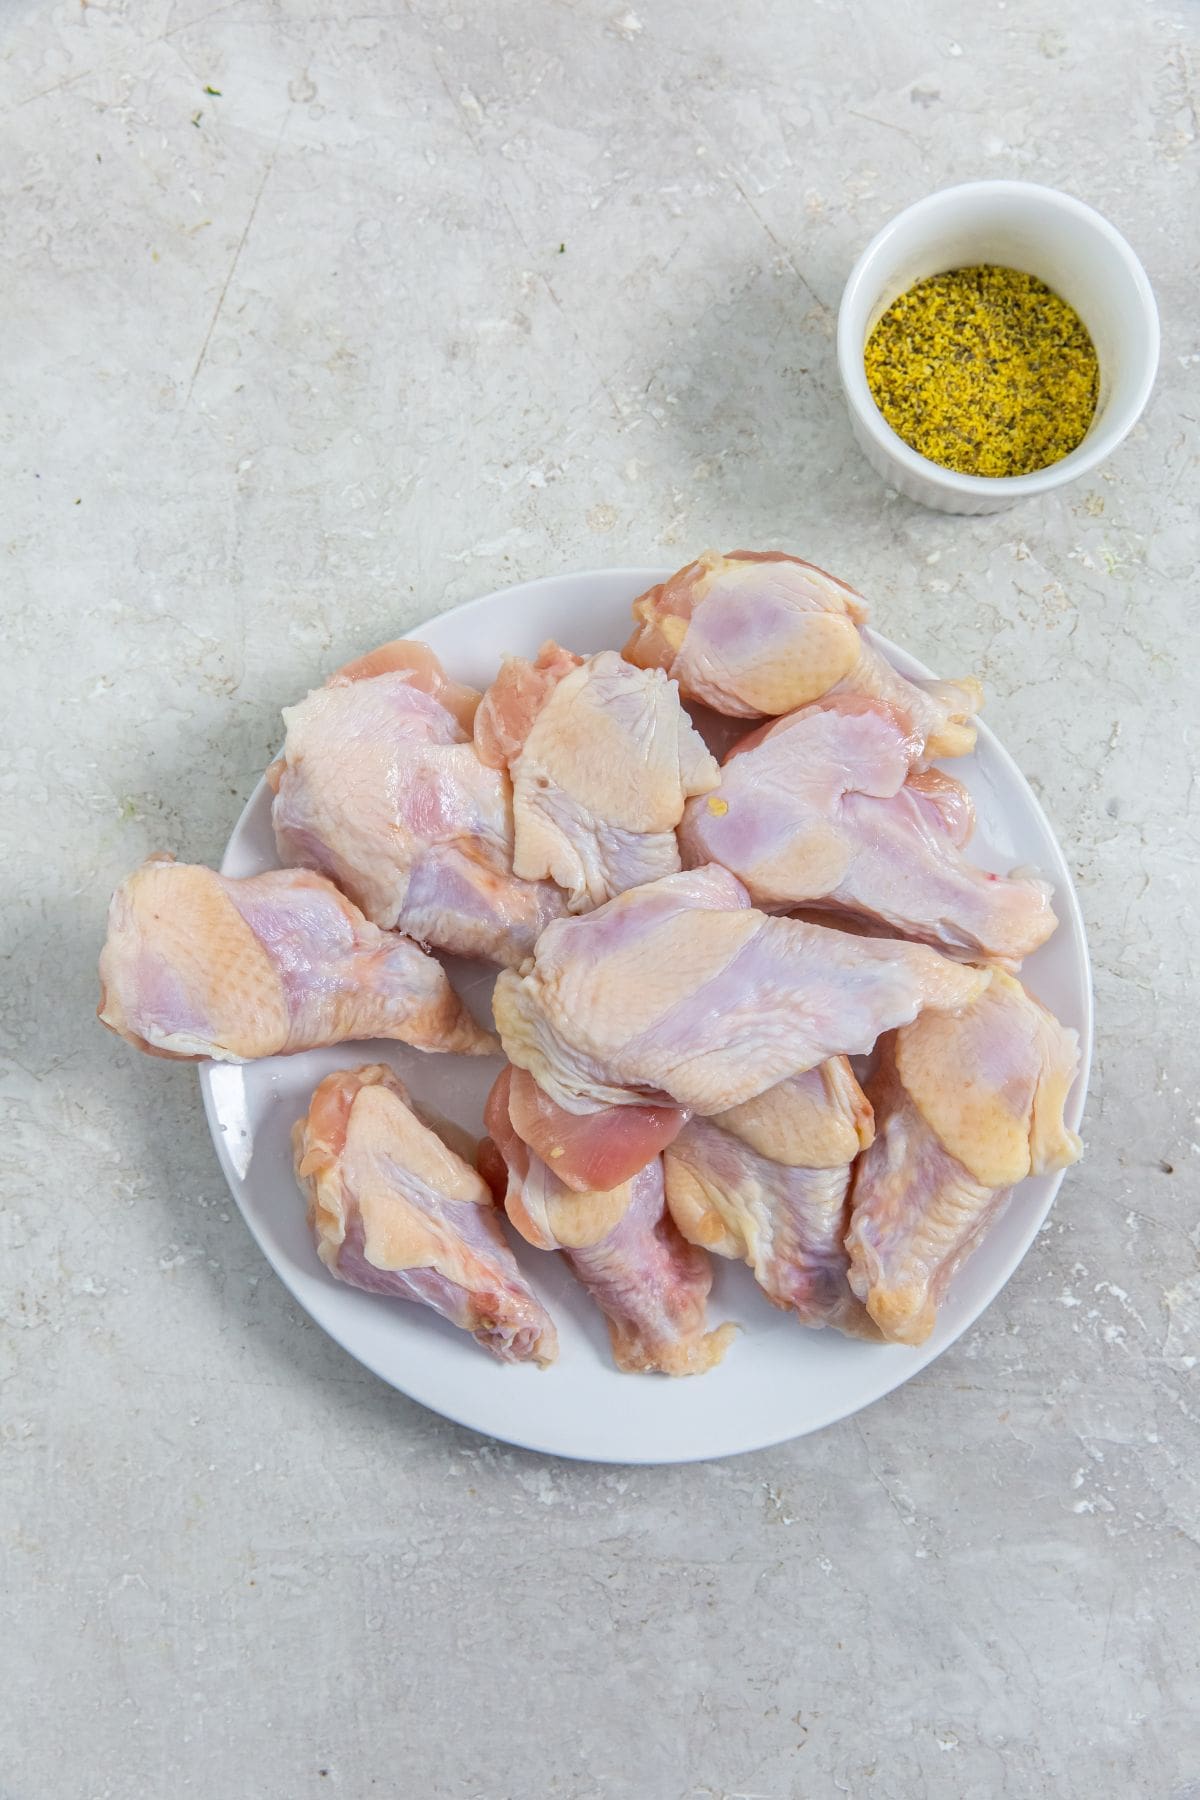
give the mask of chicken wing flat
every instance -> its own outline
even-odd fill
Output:
[[[610,650],[582,659],[549,642],[534,663],[510,657],[483,700],[475,719],[475,742],[484,761],[507,768],[512,778],[515,828],[514,872],[524,880],[552,880],[567,891],[570,911],[586,911],[628,888],[680,869],[676,831],[688,796],[706,793],[718,784],[719,768],[681,707],[676,686],[659,670],[641,670]]]
[[[754,910],[743,885],[724,869],[710,865],[633,889],[582,918],[557,921],[547,928],[524,975],[502,971],[492,1001],[497,1025],[509,1061],[529,1072],[549,1100],[578,1118],[593,1113],[601,1130],[603,1109],[613,1106],[672,1105],[706,1115],[724,1112],[835,1055],[867,1052],[882,1032],[909,1021],[924,1008],[957,1010],[988,984],[989,973],[951,962],[926,946],[862,937]],[[586,1151],[582,1134],[564,1147],[560,1173]]]
[[[879,1333],[849,1285],[845,1240],[852,1164],[872,1133],[872,1111],[845,1058],[838,1057],[776,1086],[754,1100],[711,1118],[692,1118],[663,1154],[667,1203],[683,1236],[716,1254],[746,1262],[767,1298],[811,1327],[833,1326],[848,1335],[877,1339]]]
[[[528,956],[544,923],[565,911],[565,896],[550,882],[525,882],[513,874],[513,797],[507,773],[480,762],[470,730],[480,695],[449,680],[435,655],[423,644],[401,639],[350,665],[284,713],[287,734],[282,756],[267,773],[275,792],[272,816],[279,856],[286,863],[327,874],[378,926],[401,929],[421,942],[457,954],[516,964]]]

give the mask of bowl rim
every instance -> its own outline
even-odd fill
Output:
[[[1155,383],[1160,353],[1159,314],[1151,285],[1139,258],[1117,228],[1094,208],[1070,194],[1036,183],[1006,179],[971,181],[936,190],[891,216],[874,234],[857,259],[844,286],[838,312],[836,349],[840,378],[849,407],[881,452],[912,476],[966,497],[1013,500],[1040,492],[1090,472],[1116,448],[1140,417]],[[984,477],[950,470],[917,452],[896,433],[877,406],[866,377],[862,345],[852,342],[849,314],[893,240],[909,223],[935,212],[950,201],[971,195],[1016,198],[1032,206],[1049,206],[1083,221],[1115,251],[1129,276],[1141,308],[1144,326],[1141,365],[1133,393],[1118,415],[1064,457],[1042,469],[1007,477]]]

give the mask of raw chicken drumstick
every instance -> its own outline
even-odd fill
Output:
[[[970,797],[961,785],[939,771],[914,772],[922,748],[906,717],[885,701],[835,695],[769,724],[737,746],[725,760],[718,792],[689,802],[679,836],[685,866],[719,862],[743,880],[755,904],[772,909],[819,905],[864,916],[900,935],[923,940],[953,954],[1018,962],[1045,941],[1057,926],[1047,884],[1038,880],[1000,877],[974,866],[960,851],[974,824]]]
[[[713,1274],[706,1255],[682,1239],[665,1207],[662,1163],[657,1157],[622,1186],[606,1192],[573,1192],[519,1138],[509,1119],[509,1069],[495,1083],[484,1112],[498,1161],[493,1169],[481,1156],[514,1226],[528,1242],[543,1250],[560,1250],[577,1278],[606,1317],[616,1366],[623,1371],[683,1375],[703,1372],[720,1361],[735,1330],[732,1324],[706,1330],[706,1302]]]
[[[333,879],[378,926],[400,928],[423,943],[463,955],[516,964],[529,954],[543,925],[566,909],[563,894],[549,882],[523,882],[512,873],[513,823],[511,784],[506,773],[481,763],[470,737],[479,694],[449,680],[431,649],[415,641],[399,640],[348,666],[283,714],[287,729],[283,754],[267,773],[275,792],[272,816],[279,856],[286,864],[314,868]]]
[[[423,1303],[466,1331],[501,1361],[551,1363],[557,1357],[557,1337],[551,1318],[529,1288],[502,1233],[491,1190],[475,1169],[413,1111],[405,1086],[388,1067],[377,1064],[331,1074],[316,1088],[306,1117],[293,1127],[295,1175],[309,1202],[309,1221],[321,1260],[337,1279],[370,1292]]]
[[[513,784],[515,830],[514,873],[526,880],[552,879],[567,891],[570,911],[586,911],[630,887],[680,869],[676,831],[688,796],[708,793],[720,780],[717,765],[680,705],[677,687],[659,670],[638,670],[612,650],[581,659],[550,641],[533,664],[518,657],[508,658],[475,715],[475,743],[483,762],[509,771]]]
[[[634,601],[635,631],[623,650],[627,659],[641,667],[661,667],[678,682],[683,699],[700,701],[722,713],[743,717],[784,714],[831,693],[852,693],[893,701],[908,715],[923,744],[925,759],[966,754],[975,744],[974,716],[982,702],[982,691],[975,679],[910,681],[896,672],[860,628],[867,618],[866,601],[845,584],[812,565],[781,552],[736,551],[726,557],[710,551]]]
[[[724,869],[711,865],[632,889],[583,918],[556,921],[544,931],[526,974],[500,973],[492,1006],[508,1060],[531,1074],[541,1094],[538,1149],[547,1141],[562,1152],[552,1166],[567,1186],[588,1185],[591,1138],[620,1131],[607,1108],[630,1110],[630,1147],[623,1174],[630,1174],[663,1147],[663,1132],[654,1112],[672,1106],[712,1116],[836,1055],[868,1052],[882,1032],[912,1020],[922,1008],[962,1008],[989,982],[988,972],[955,964],[925,946],[865,938],[753,910],[743,885]],[[562,1139],[554,1144],[555,1123],[565,1114]]]
[[[850,1283],[887,1339],[910,1344],[924,1343],[935,1326],[938,1305],[953,1274],[976,1248],[1020,1179],[1065,1168],[1082,1154],[1080,1139],[1063,1122],[1064,1105],[1078,1068],[1078,1040],[1009,975],[996,970],[987,989],[958,1017],[926,1013],[881,1045],[880,1067],[868,1088],[875,1110],[877,1135],[858,1163],[853,1189],[849,1235]]]
[[[849,1285],[845,1237],[848,1221],[848,1193],[853,1162],[872,1135],[872,1110],[844,1057],[837,1057],[771,1088],[756,1099],[711,1118],[694,1117],[663,1153],[668,1208],[684,1237],[718,1255],[746,1261],[767,1298],[812,1328],[832,1325],[848,1335],[877,1339],[879,1333]]]
[[[111,902],[107,938],[100,960],[100,1021],[135,1046],[156,1055],[192,1060],[206,1057],[235,1062],[336,1044],[351,1038],[391,1037],[424,1049],[488,1055],[495,1043],[467,1012],[437,961],[405,936],[378,930],[325,878],[302,870],[273,871],[239,880],[165,857],[152,857],[121,884]]]

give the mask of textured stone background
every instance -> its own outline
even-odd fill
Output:
[[[1200,13],[1136,0],[903,0],[856,7],[747,0],[408,0],[361,10],[343,0],[0,0],[4,586],[2,1071],[4,1628],[0,1631],[0,1791],[7,1800],[301,1800],[388,1795],[468,1800],[972,1800],[1200,1795],[1197,1663],[1198,1430],[1196,875],[1197,112]],[[1072,853],[1093,938],[1100,1030],[1085,1161],[1005,1296],[950,1354],[872,1411],[794,1446],[713,1466],[627,1472],[558,1464],[476,1439],[387,1391],[305,1323],[230,1210],[187,1072],[126,1054],[93,1023],[94,965],[109,886],[151,847],[214,860],[278,733],[278,708],[336,661],[465,597],[550,569],[664,560],[735,540],[790,545],[862,585],[882,626],[932,663],[984,673],[991,721],[1037,784]],[[1164,315],[1162,377],[1143,424],[1097,479],[1010,515],[964,522],[922,512],[884,492],[853,449],[836,390],[831,336],[841,282],[872,229],[927,189],[973,176],[1029,176],[1083,195],[1125,230],[1145,260]]]

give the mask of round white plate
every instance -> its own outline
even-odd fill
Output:
[[[424,1308],[360,1292],[333,1280],[315,1254],[291,1167],[288,1137],[319,1079],[333,1069],[381,1059],[395,1066],[416,1097],[479,1134],[483,1100],[500,1064],[491,1059],[445,1058],[378,1041],[238,1066],[209,1063],[199,1069],[203,1097],[218,1156],[246,1222],[277,1274],[312,1318],[360,1362],[404,1393],[463,1425],[531,1449],[600,1462],[665,1463],[720,1457],[788,1440],[854,1413],[917,1373],[957,1339],[1001,1290],[1026,1251],[1052,1203],[1062,1176],[1027,1180],[952,1287],[931,1340],[919,1349],[870,1345],[806,1329],[764,1301],[746,1268],[716,1259],[709,1320],[735,1319],[742,1328],[721,1365],[703,1376],[679,1380],[619,1374],[612,1365],[604,1322],[558,1258],[515,1241],[517,1255],[557,1321],[562,1353],[551,1370],[500,1365],[465,1335]],[[1064,858],[1038,802],[1008,755],[982,725],[976,753],[951,765],[974,796],[978,814],[974,858],[996,870],[1035,865],[1055,884],[1060,929],[1023,972],[1031,990],[1080,1035],[1083,1065],[1067,1108],[1069,1124],[1079,1127],[1092,1045],[1090,972],[1081,916]],[[533,656],[548,636],[581,653],[621,646],[629,633],[631,600],[669,571],[616,569],[546,578],[496,593],[433,620],[413,634],[432,646],[454,678],[484,688],[505,651]],[[221,870],[242,877],[276,865],[267,787],[259,782],[230,840]],[[480,965],[449,962],[452,980],[486,1020],[493,972]],[[906,675],[928,672],[881,638],[880,647]]]

